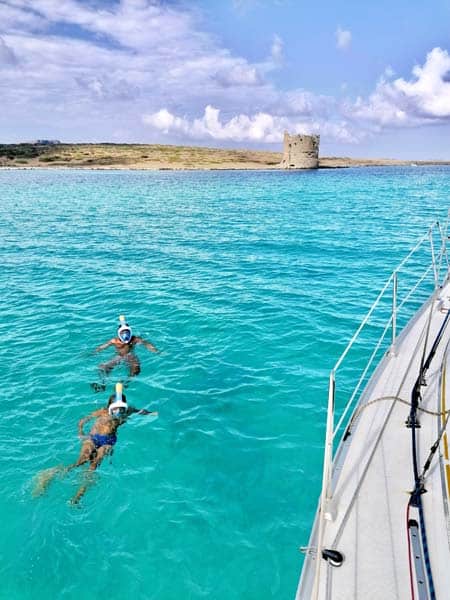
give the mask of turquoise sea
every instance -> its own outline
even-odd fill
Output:
[[[297,548],[307,543],[320,487],[328,373],[388,275],[433,220],[446,218],[450,195],[450,168],[408,167],[287,172],[185,172],[0,170],[1,290],[1,367],[0,438],[1,476],[0,600],[193,599],[236,600],[293,599],[303,559]],[[107,392],[94,393],[89,384],[97,379],[97,364],[114,354],[109,349],[94,357],[92,349],[115,335],[118,315],[124,314],[136,333],[148,339],[162,351],[159,355],[137,348],[143,370],[126,389],[131,404],[160,412],[157,420],[135,415],[120,430],[112,461],[105,459],[78,508],[68,503],[82,481],[82,469],[54,480],[44,496],[32,497],[36,473],[57,464],[74,462],[79,452],[77,420],[102,406],[124,372],[120,367],[109,376]],[[352,364],[344,373],[344,386],[355,380]]]

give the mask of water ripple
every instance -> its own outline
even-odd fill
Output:
[[[3,528],[2,543],[2,596],[19,600],[96,598],[107,590],[111,599],[204,598],[225,599],[294,597],[301,559],[295,549],[307,541],[320,483],[328,372],[392,269],[433,219],[445,216],[450,183],[449,168],[392,168],[291,173],[261,172],[197,173],[62,171],[0,171],[0,231],[2,235],[2,312],[0,323],[3,400],[0,404],[0,442]],[[138,347],[143,372],[128,385],[127,394],[133,405],[160,411],[158,421],[135,416],[120,430],[113,458],[103,463],[78,510],[67,503],[84,480],[82,471],[54,479],[45,497],[31,497],[37,472],[75,459],[78,454],[77,420],[104,405],[116,379],[127,375],[118,368],[104,392],[94,394],[89,384],[98,379],[97,364],[113,356],[109,350],[93,355],[94,348],[114,335],[118,314],[125,314],[138,334],[152,341],[162,352],[156,355]],[[382,323],[375,321],[340,376],[341,403]],[[405,289],[410,275],[406,272],[398,291]]]

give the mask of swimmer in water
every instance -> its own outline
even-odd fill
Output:
[[[151,412],[145,409],[138,409],[128,405],[123,390],[121,383],[116,383],[116,393],[110,396],[106,407],[95,411],[80,420],[78,424],[78,430],[79,436],[83,441],[78,460],[69,466],[58,466],[41,472],[38,476],[35,489],[33,495],[37,496],[43,494],[52,480],[57,475],[64,475],[73,469],[89,462],[89,466],[86,472],[86,479],[72,499],[71,504],[77,504],[85,493],[89,485],[92,472],[96,470],[106,456],[111,454],[118,438],[116,434],[119,427],[124,424],[130,415],[135,414],[158,416],[158,412]],[[85,435],[82,428],[91,419],[95,419],[89,434]]]
[[[95,391],[104,391],[106,387],[104,381],[104,377],[110,373],[114,367],[120,364],[127,364],[129,378],[140,374],[140,363],[138,358],[134,351],[135,345],[143,345],[150,351],[155,353],[158,352],[157,348],[148,341],[138,336],[132,334],[132,330],[126,321],[124,316],[119,316],[119,325],[117,331],[117,336],[102,344],[95,349],[95,352],[99,352],[111,346],[115,348],[118,355],[108,362],[98,365],[102,379],[102,383],[92,383],[91,386]]]

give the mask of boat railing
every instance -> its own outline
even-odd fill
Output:
[[[438,222],[433,223],[427,232],[418,242],[392,273],[386,282],[331,371],[329,377],[327,417],[322,482],[318,519],[317,541],[316,556],[316,568],[312,598],[316,599],[318,595],[324,525],[324,520],[330,518],[329,509],[332,498],[332,470],[334,442],[344,423],[349,412],[354,405],[363,385],[367,382],[373,362],[385,342],[388,347],[388,351],[395,354],[395,348],[398,332],[398,320],[401,309],[410,301],[414,294],[423,283],[432,277],[432,285],[434,292],[438,291],[441,284],[441,274],[444,269],[444,278],[448,276],[449,264],[446,248],[448,239],[447,234],[450,210],[444,227]],[[336,424],[335,422],[336,380],[336,375],[350,351],[382,302],[386,302],[387,294],[391,295],[391,308],[389,316],[355,387],[351,393]],[[398,284],[400,275],[411,260],[428,243],[431,260],[425,270],[421,272],[413,285],[408,289],[403,298],[399,301]],[[384,341],[391,331],[390,345]]]

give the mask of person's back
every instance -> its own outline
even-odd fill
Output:
[[[124,423],[124,419],[122,420],[115,419],[109,414],[108,409],[104,408],[97,411],[97,416],[95,420],[89,433],[89,435],[98,434],[104,434],[106,435],[115,433],[120,425]]]
[[[115,348],[118,354],[122,356],[125,356],[133,351],[134,347],[136,344],[136,336],[133,335],[130,340],[130,341],[125,343],[121,339],[117,337],[112,339],[111,343]]]

